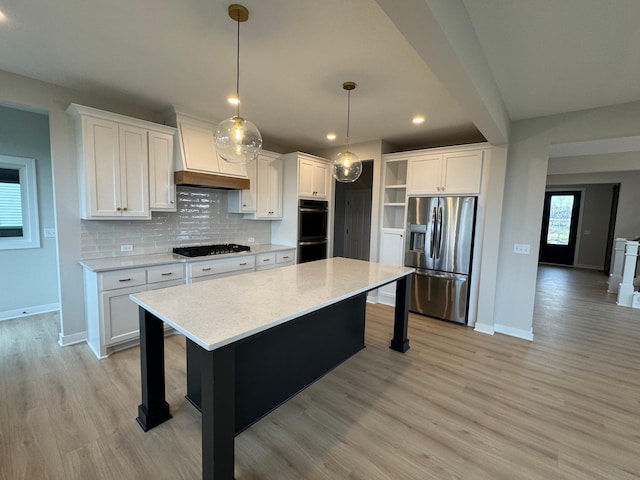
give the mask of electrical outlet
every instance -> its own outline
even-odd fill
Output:
[[[248,237],[248,243],[253,243],[255,242],[255,238],[253,237]]]
[[[514,253],[519,254],[529,255],[530,253],[530,244],[514,244]]]
[[[120,251],[123,252],[132,252],[133,250],[134,249],[132,244],[124,244],[120,245]]]

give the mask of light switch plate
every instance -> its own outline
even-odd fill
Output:
[[[514,244],[514,253],[519,254],[529,255],[530,253],[530,244]]]
[[[45,228],[44,231],[44,236],[47,237],[56,237],[56,229],[54,228]]]

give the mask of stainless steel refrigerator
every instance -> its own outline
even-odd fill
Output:
[[[476,210],[476,197],[408,197],[405,266],[417,268],[412,279],[410,310],[422,314],[463,324],[467,324],[469,291]]]

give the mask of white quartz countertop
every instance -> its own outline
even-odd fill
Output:
[[[116,257],[110,257],[80,260],[80,264],[91,271],[98,272],[131,268],[144,267],[158,265],[184,262],[185,257],[171,253],[161,253],[157,254],[135,255]]]
[[[84,259],[79,262],[83,267],[94,272],[99,272],[151,266],[174,263],[186,263],[206,260],[227,258],[240,255],[249,255],[286,250],[294,250],[296,247],[271,244],[262,244],[260,245],[251,245],[251,251],[246,252],[197,257],[187,257],[170,253],[164,253],[141,255],[133,255],[114,257],[110,257],[91,259]]]
[[[205,349],[213,350],[272,327],[399,279],[412,273],[415,269],[342,258],[323,260],[206,281],[197,283],[138,293],[130,296],[133,301],[165,322]]]

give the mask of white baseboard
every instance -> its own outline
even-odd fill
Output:
[[[77,333],[73,334],[64,336],[60,333],[58,342],[60,346],[65,347],[63,346],[68,346],[79,343],[87,341],[87,331]]]
[[[517,329],[512,327],[501,325],[495,324],[494,329],[495,333],[499,333],[519,338],[531,341],[533,341],[533,331],[529,330]]]
[[[495,332],[494,326],[492,325],[480,323],[476,323],[474,327],[474,330],[484,334],[493,335]]]
[[[390,294],[380,291],[378,293],[378,303],[380,303],[386,305],[395,307],[395,294]]]
[[[53,303],[51,304],[42,305],[38,306],[28,307],[8,311],[0,312],[0,321],[7,320],[41,313],[45,313],[60,310],[60,303]]]

